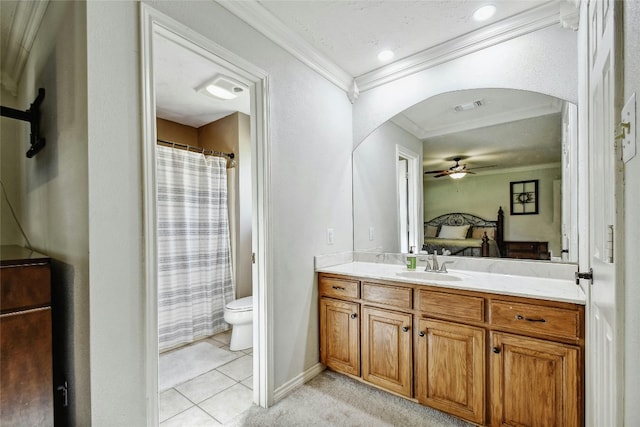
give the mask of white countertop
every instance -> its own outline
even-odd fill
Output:
[[[397,274],[408,271],[404,265],[364,262],[350,262],[328,267],[316,268],[317,272],[340,274],[375,279],[416,284],[422,284],[455,289],[485,292],[498,294],[580,304],[585,305],[586,298],[581,288],[574,281],[557,279],[513,275],[450,269],[447,273],[431,274],[437,277],[426,280],[402,277]],[[460,280],[455,281],[445,280],[445,276],[454,276]],[[438,280],[439,274],[442,274],[443,280]],[[424,271],[419,266],[415,271]]]

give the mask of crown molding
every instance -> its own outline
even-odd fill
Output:
[[[477,118],[472,120],[468,120],[450,125],[443,126],[426,130],[419,126],[401,113],[390,120],[397,125],[421,140],[438,136],[491,126],[542,116],[555,113],[561,113],[563,106],[563,100],[555,99],[551,102],[532,106],[515,110],[511,110]]]
[[[4,51],[2,57],[2,86],[15,96],[17,93],[17,87],[19,82],[25,65],[48,4],[48,0],[41,1],[21,1],[16,3],[6,42],[6,46],[3,42]]]
[[[325,78],[346,92],[353,103],[358,95],[358,88],[355,84],[354,78],[306,41],[300,37],[255,0],[238,1],[226,0],[216,0],[219,4],[281,47]]]
[[[450,40],[411,56],[359,76],[355,79],[360,91],[363,92],[401,78],[478,51],[495,45],[559,23],[559,4],[556,0],[547,3],[519,14]]]

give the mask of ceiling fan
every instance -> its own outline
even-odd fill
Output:
[[[496,165],[484,166],[467,169],[466,164],[460,164],[459,162],[466,158],[462,157],[456,157],[449,159],[455,161],[455,165],[449,168],[450,169],[427,171],[423,173],[428,174],[437,174],[433,176],[436,178],[444,176],[448,176],[454,179],[458,179],[462,178],[468,174],[475,174],[472,170],[483,168],[493,167]]]

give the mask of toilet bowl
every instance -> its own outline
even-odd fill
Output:
[[[227,304],[224,310],[224,320],[232,326],[232,331],[230,343],[230,351],[237,351],[252,347],[253,317],[253,297],[249,296],[232,301]]]

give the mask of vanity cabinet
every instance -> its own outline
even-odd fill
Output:
[[[551,426],[577,427],[582,425],[584,417],[584,305],[417,284],[319,273],[321,361],[331,369],[348,374],[365,382],[479,425],[544,427]]]

